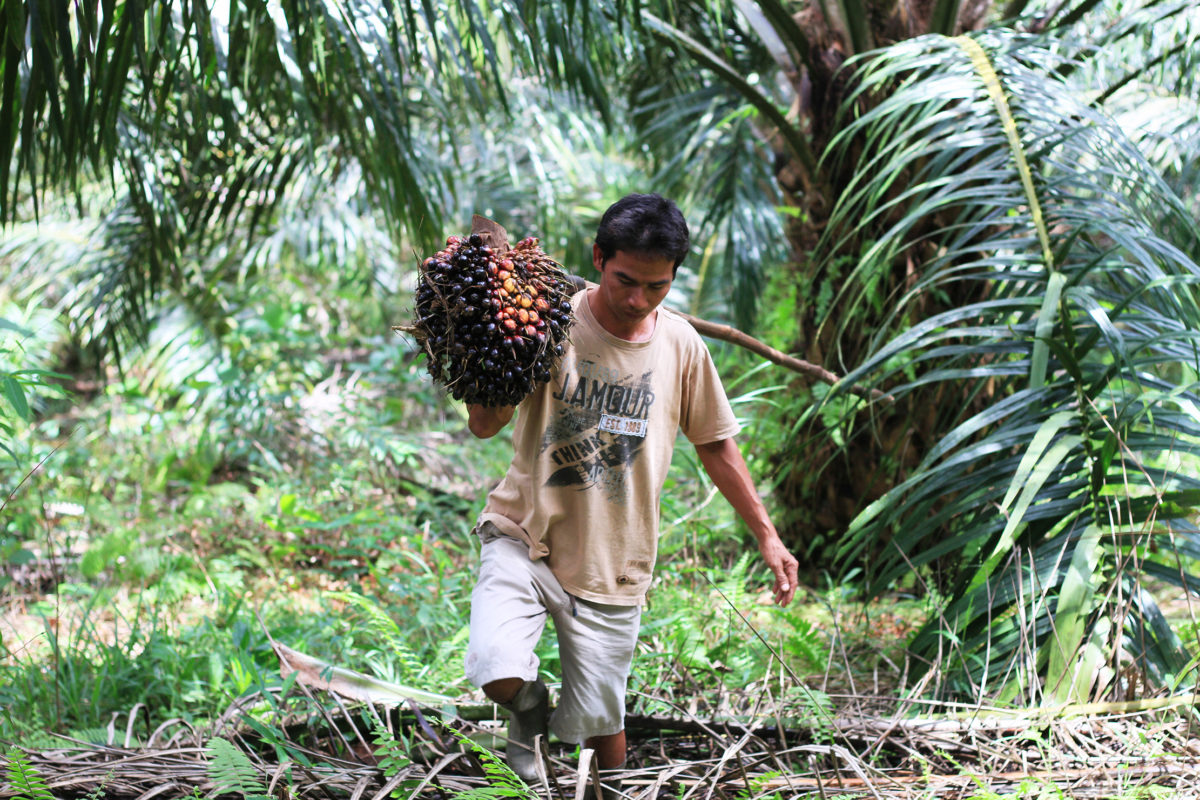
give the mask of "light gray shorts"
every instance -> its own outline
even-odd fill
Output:
[[[544,560],[530,561],[526,544],[500,533],[486,522],[478,529],[483,543],[478,579],[472,594],[470,636],[465,662],[466,677],[477,687],[502,678],[537,679],[539,660],[534,651],[549,616],[554,620],[563,675],[558,705],[550,720],[550,728],[564,742],[581,743],[589,737],[612,735],[624,729],[625,694],[640,623],[640,607],[598,604],[572,597],[562,588]]]

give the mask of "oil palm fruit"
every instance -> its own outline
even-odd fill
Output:
[[[444,386],[455,399],[486,406],[516,405],[540,383],[547,382],[559,358],[572,320],[569,298],[574,289],[562,268],[541,249],[538,239],[529,237],[510,248],[505,239],[473,233],[467,236],[450,235],[443,249],[423,261],[415,293],[415,322],[411,329],[427,356],[429,373],[435,382]]]

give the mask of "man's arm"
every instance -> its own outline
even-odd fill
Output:
[[[706,471],[723,495],[747,524],[755,536],[762,556],[775,577],[773,590],[776,604],[787,606],[796,591],[798,562],[785,548],[759,497],[742,455],[734,439],[730,438],[696,446],[697,453]]]
[[[468,404],[469,415],[468,426],[472,434],[481,439],[490,438],[498,433],[513,417],[515,410],[515,406],[509,406],[487,407],[475,404]]]

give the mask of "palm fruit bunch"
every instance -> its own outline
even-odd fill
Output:
[[[448,236],[445,248],[423,262],[415,294],[415,325],[410,329],[427,353],[429,373],[435,382],[444,385],[455,399],[486,406],[516,405],[540,383],[549,382],[552,369],[563,352],[564,339],[573,320],[569,298],[574,289],[565,272],[540,247],[538,238],[528,237],[509,249],[506,239],[487,232]]]

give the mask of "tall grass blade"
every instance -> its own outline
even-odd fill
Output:
[[[1059,595],[1054,615],[1054,635],[1049,647],[1049,660],[1046,675],[1047,701],[1061,704],[1085,702],[1090,698],[1083,694],[1095,683],[1096,672],[1103,663],[1102,645],[1093,634],[1086,649],[1083,642],[1094,606],[1096,590],[1095,575],[1100,559],[1099,549],[1102,530],[1097,524],[1089,524],[1076,544]]]

